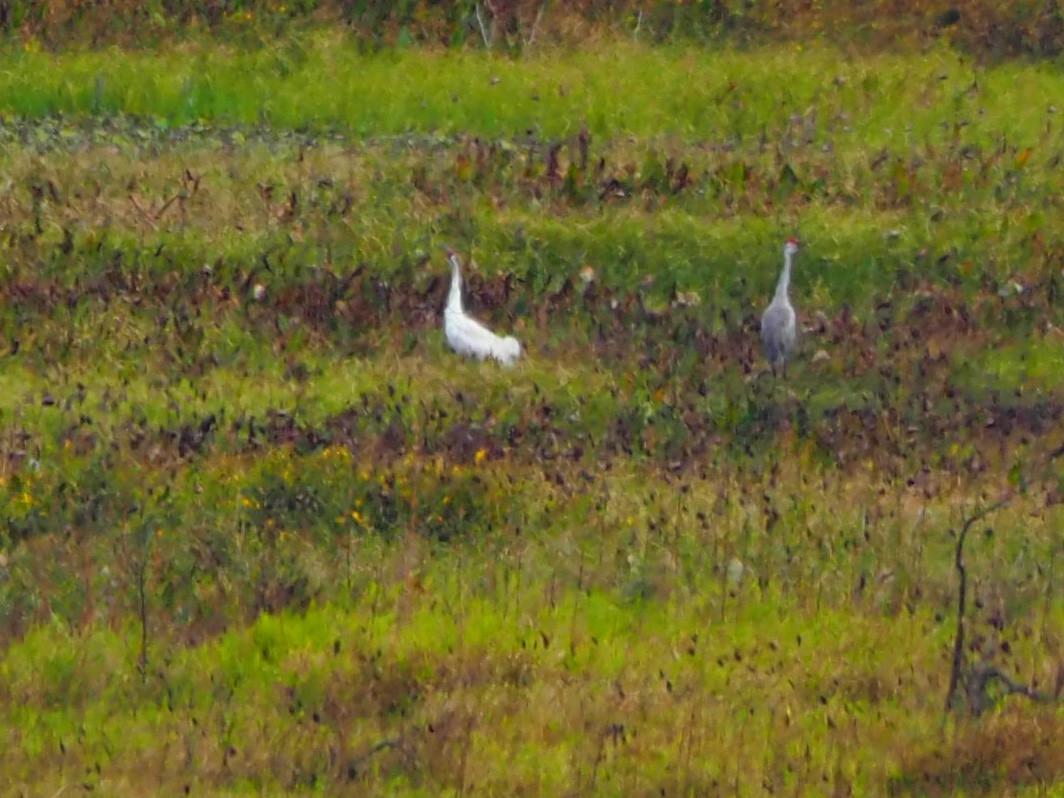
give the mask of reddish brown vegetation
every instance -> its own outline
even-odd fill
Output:
[[[345,0],[242,0],[169,0],[158,5],[126,0],[98,3],[79,0],[1,0],[0,30],[26,38],[35,37],[57,47],[71,42],[143,44],[199,31],[275,33],[293,24],[344,23],[359,40],[381,47],[408,40],[450,46],[472,42],[514,52],[541,41],[582,44],[608,33],[621,33],[651,40],[755,40],[816,37],[890,48],[903,40],[918,46],[944,38],[974,53],[993,57],[1054,56],[1064,50],[1064,17],[1059,0],[1011,4],[1002,0],[958,0],[949,4],[930,0],[820,3],[803,0],[687,0],[584,0],[552,4],[539,0],[445,0],[372,0],[356,3]]]
[[[937,749],[913,755],[903,768],[903,773],[892,785],[892,794],[953,795],[961,791],[967,794],[997,794],[1006,785],[1017,787],[1024,785],[1052,783],[1064,773],[1064,749],[1058,744],[1064,733],[1064,720],[1052,709],[1032,713],[1028,707],[1019,707],[982,722],[959,729],[950,750]]]

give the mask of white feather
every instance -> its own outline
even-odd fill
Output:
[[[461,280],[457,256],[449,252],[449,258],[452,268],[452,280],[450,292],[444,314],[444,329],[446,341],[452,350],[463,356],[474,357],[480,360],[494,359],[506,365],[513,365],[520,356],[521,347],[517,339],[511,336],[501,337],[492,332],[482,324],[465,313],[461,299]]]

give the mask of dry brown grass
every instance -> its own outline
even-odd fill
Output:
[[[962,723],[952,733],[950,742],[907,754],[892,788],[892,794],[954,795],[961,791],[971,795],[1005,795],[1031,784],[1051,784],[1064,778],[1064,752],[1060,745],[1064,729],[1064,721],[1058,708],[1037,709],[1021,704],[1010,708],[1000,714],[976,723]]]

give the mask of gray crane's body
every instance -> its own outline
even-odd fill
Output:
[[[787,241],[784,248],[784,266],[778,282],[774,298],[761,317],[761,336],[766,358],[774,370],[784,370],[795,348],[797,341],[797,323],[795,311],[789,300],[788,293],[794,256],[798,249],[798,241],[792,238]]]

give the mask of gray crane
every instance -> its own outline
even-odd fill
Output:
[[[797,334],[796,313],[788,297],[788,293],[794,257],[799,248],[799,241],[791,236],[784,245],[784,265],[778,281],[775,296],[761,317],[761,337],[766,357],[772,368],[773,372],[784,371],[796,344]]]

